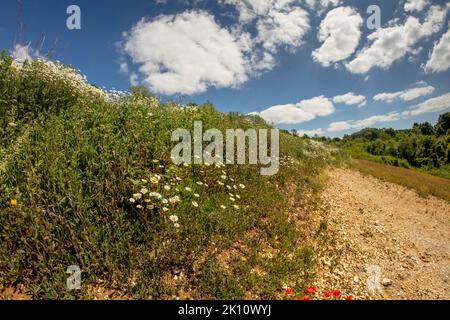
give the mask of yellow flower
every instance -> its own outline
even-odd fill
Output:
[[[19,202],[15,199],[11,199],[10,203],[12,207],[13,206],[16,206],[18,203]]]

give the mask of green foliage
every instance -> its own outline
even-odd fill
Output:
[[[349,151],[354,156],[358,158],[368,159],[388,164],[407,168],[412,167],[428,171],[445,177],[450,175],[447,165],[450,163],[450,135],[448,131],[450,123],[450,112],[440,116],[438,123],[434,126],[427,122],[419,124],[416,123],[411,130],[377,129],[370,128],[362,130],[354,134],[345,136],[342,140],[336,143]]]
[[[35,298],[65,298],[90,297],[91,291],[99,286],[114,289],[129,297],[140,298],[171,298],[181,290],[191,291],[191,296],[199,298],[242,298],[245,292],[253,290],[263,297],[273,297],[291,271],[299,275],[310,274],[311,258],[306,247],[310,235],[298,231],[289,219],[288,202],[285,197],[288,183],[293,181],[300,190],[293,195],[296,202],[303,198],[303,192],[312,187],[309,178],[317,174],[328,162],[340,159],[341,153],[314,142],[310,143],[286,133],[281,134],[281,171],[274,177],[261,177],[258,166],[228,166],[221,168],[210,166],[174,166],[169,154],[175,144],[171,140],[172,132],[178,128],[193,129],[194,121],[203,121],[204,129],[215,128],[223,131],[228,128],[270,128],[260,117],[218,113],[211,104],[182,107],[173,102],[162,104],[143,88],[133,88],[131,95],[116,99],[86,83],[78,73],[64,66],[36,61],[19,65],[4,54],[0,64],[0,196],[0,283],[7,285],[25,284]],[[156,202],[143,208],[129,200],[144,187],[169,197],[176,191],[181,201],[167,212]],[[253,251],[247,264],[230,262],[227,269],[217,263],[217,254],[227,250],[240,241]],[[79,265],[82,270],[82,292],[68,292],[65,287],[66,270],[69,265]],[[281,255],[269,263],[257,254],[263,250],[263,244],[268,244]],[[293,269],[285,266],[285,256],[304,262]],[[256,277],[251,272],[251,267],[266,267],[266,275]],[[284,237],[282,242],[275,240],[274,230],[282,230]],[[182,272],[185,278],[175,284],[169,279]],[[179,228],[170,221],[170,214],[179,217]],[[148,181],[156,175],[160,177],[157,185],[150,185]],[[222,176],[226,176],[228,186],[218,184]],[[250,230],[256,230],[256,238],[246,236]],[[224,270],[232,270],[239,277],[224,274]],[[162,188],[162,184],[171,185],[170,192]]]

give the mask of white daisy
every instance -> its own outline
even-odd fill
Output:
[[[174,215],[172,215],[168,218],[173,222],[178,222],[179,220],[178,216]]]

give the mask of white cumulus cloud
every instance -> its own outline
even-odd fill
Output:
[[[342,95],[335,96],[332,101],[337,104],[343,104],[352,106],[357,105],[358,107],[362,107],[366,105],[367,103],[366,97],[362,95],[357,95],[353,92],[349,92],[349,93]]]
[[[421,11],[428,5],[429,5],[430,1],[428,0],[407,0],[404,6],[404,10],[407,12],[411,12],[416,11],[420,12]]]
[[[434,92],[435,88],[431,86],[426,85],[426,86],[419,87],[391,93],[379,93],[372,98],[376,101],[384,101],[390,103],[398,99],[405,101],[410,101],[419,98],[419,97],[428,95]]]
[[[390,22],[388,27],[378,29],[368,36],[370,44],[364,47],[357,55],[355,59],[346,64],[346,68],[352,73],[365,74],[375,67],[387,69],[397,60],[405,56],[406,54],[415,52],[414,46],[423,38],[433,35],[441,29],[446,19],[448,7],[444,6],[432,6],[429,10],[422,24],[417,17],[409,16],[403,24],[394,24],[394,20]]]
[[[359,13],[353,7],[339,7],[330,11],[323,20],[320,25],[320,30],[318,36],[319,41],[322,42],[322,46],[311,53],[314,59],[314,60],[327,67],[334,63],[348,58],[354,53],[359,43],[361,35],[361,28],[363,21]]]
[[[426,101],[410,108],[402,113],[402,116],[408,117],[411,116],[415,116],[426,113],[442,112],[450,108],[450,93],[447,93],[440,96],[433,98],[429,99]]]
[[[139,65],[139,71],[143,75],[144,81],[152,90],[158,93],[169,94],[181,93],[186,95],[205,91],[209,86],[219,87],[234,87],[248,80],[248,62],[244,55],[245,49],[241,42],[226,29],[220,27],[211,15],[202,11],[190,11],[177,15],[160,16],[150,20],[143,19],[134,26],[124,37],[123,49],[132,59],[134,63]]]
[[[419,115],[427,113],[436,113],[444,111],[450,108],[450,93],[447,93],[440,96],[429,99],[422,103],[413,106],[402,112],[396,111],[386,114],[373,116],[360,120],[351,120],[335,122],[331,123],[327,129],[328,132],[337,132],[351,130],[359,130],[364,128],[371,127],[378,123],[384,123],[393,122],[402,119],[407,119]]]
[[[435,44],[429,59],[425,66],[425,72],[442,72],[448,70],[450,67],[450,25],[449,30],[443,35],[439,41]]]
[[[401,118],[399,113],[394,112],[386,115],[377,115],[373,116],[360,120],[351,120],[336,122],[331,123],[327,130],[329,132],[337,132],[351,130],[357,130],[373,126],[377,123],[384,122],[391,122],[399,120]]]
[[[297,130],[297,135],[301,137],[305,136],[306,135],[312,137],[316,135],[320,136],[325,134],[325,131],[323,129],[319,128],[320,129],[306,130]]]
[[[323,96],[319,96],[311,99],[303,100],[297,103],[273,106],[258,113],[254,113],[260,116],[269,123],[274,124],[296,124],[308,122],[318,117],[322,117],[330,115],[335,112],[335,108],[331,100]]]

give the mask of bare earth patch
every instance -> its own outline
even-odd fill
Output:
[[[431,197],[425,198],[410,190],[392,183],[387,183],[370,176],[365,176],[356,171],[344,169],[332,169],[328,172],[330,180],[322,196],[325,208],[329,212],[328,221],[328,233],[332,235],[330,247],[321,254],[321,266],[318,276],[320,286],[333,285],[342,289],[360,299],[450,299],[450,204],[446,201]],[[369,290],[366,283],[376,281],[378,276],[370,270],[381,270],[379,290]]]

